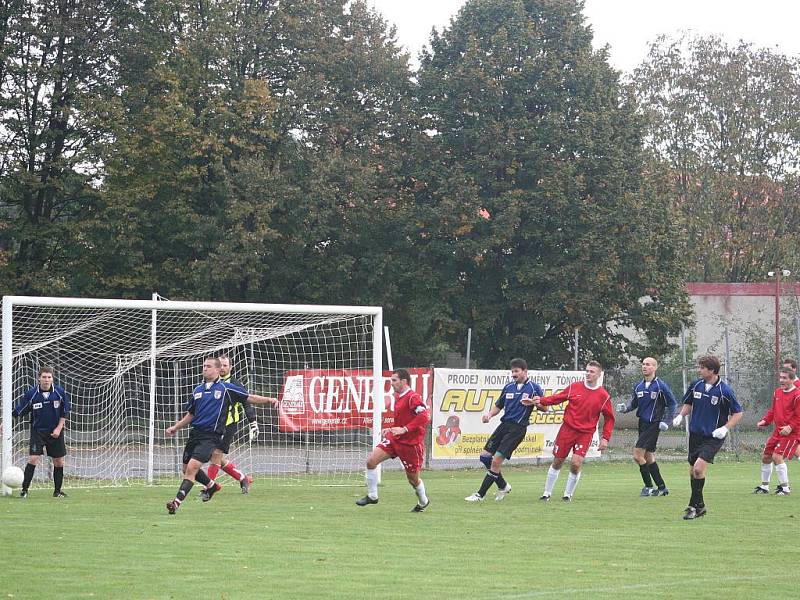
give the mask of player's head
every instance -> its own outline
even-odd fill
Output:
[[[713,355],[707,355],[698,359],[698,372],[701,378],[709,378],[718,375],[721,367],[721,364],[719,358]]]
[[[411,386],[411,376],[407,369],[400,368],[393,371],[391,378],[391,385],[396,392],[401,393]]]
[[[592,360],[587,363],[585,369],[585,379],[587,384],[592,385],[596,385],[603,371],[602,365],[598,361]]]
[[[797,371],[797,362],[795,359],[787,357],[783,359],[782,364],[783,367],[787,367],[792,369],[794,372],[796,377]]]
[[[217,357],[220,363],[220,376],[224,378],[230,374],[232,367],[231,361],[229,356],[222,354]]]
[[[209,356],[204,359],[203,366],[203,379],[208,382],[217,380],[220,374],[221,364],[219,358],[213,356]]]
[[[647,378],[653,377],[658,367],[658,364],[656,359],[652,357],[645,357],[642,361],[641,367],[643,376]]]
[[[527,380],[527,374],[528,366],[525,360],[520,358],[513,358],[510,363],[512,377],[518,382],[516,383],[522,383]]]
[[[39,383],[39,388],[46,391],[51,389],[53,383],[54,377],[54,369],[48,366],[40,367],[38,379]]]
[[[795,371],[790,367],[782,366],[779,370],[779,382],[781,387],[787,390],[791,388],[794,384],[795,375]]]

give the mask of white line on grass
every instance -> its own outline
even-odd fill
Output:
[[[509,599],[519,599],[541,597],[555,595],[593,593],[603,593],[607,594],[612,593],[645,588],[651,588],[655,586],[664,587],[669,587],[684,586],[688,582],[682,581],[674,582],[648,583],[613,586],[574,588],[553,590],[533,591],[519,594],[505,595],[503,597]],[[754,575],[750,576],[726,577],[725,583],[740,581],[752,581],[766,579],[773,575]],[[719,582],[719,579],[702,579],[692,578],[693,583],[700,582]]]

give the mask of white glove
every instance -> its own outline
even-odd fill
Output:
[[[617,411],[621,413],[623,413],[627,412],[627,404],[625,403],[618,403],[616,406]]]
[[[673,427],[677,427],[680,426],[683,420],[683,415],[679,414],[677,414],[673,419],[672,423]]]
[[[725,426],[721,426],[712,432],[712,436],[717,439],[724,439],[728,433],[729,429]]]
[[[659,424],[659,430],[663,432],[664,431],[668,430],[668,426],[669,427],[667,423],[663,421],[662,420]]]
[[[252,421],[249,425],[249,441],[251,442],[255,441],[259,433],[259,429],[257,421]]]

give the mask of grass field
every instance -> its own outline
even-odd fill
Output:
[[[680,519],[688,497],[688,474],[684,463],[662,463],[662,471],[673,494],[663,498],[638,498],[641,481],[633,463],[588,464],[572,503],[538,501],[547,468],[506,469],[514,490],[503,503],[466,504],[462,498],[475,490],[482,475],[478,470],[424,473],[432,506],[423,514],[408,513],[416,498],[400,472],[385,474],[379,504],[362,508],[353,505],[364,489],[353,487],[272,487],[257,483],[246,497],[230,484],[209,504],[191,497],[174,517],[167,514],[163,504],[175,494],[172,486],[73,490],[65,501],[52,498],[49,490],[34,489],[28,499],[0,497],[3,572],[0,576],[0,598],[435,598],[693,598],[797,598],[800,576],[795,568],[800,531],[800,497],[755,496],[751,492],[760,474],[757,462],[713,464],[705,491],[709,516],[688,523]],[[559,497],[566,481],[565,471],[555,489]],[[800,478],[800,467],[794,461],[789,473]]]

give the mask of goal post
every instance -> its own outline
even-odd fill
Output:
[[[378,307],[165,301],[154,295],[152,300],[131,300],[5,296],[2,305],[2,469],[26,460],[30,417],[11,422],[12,407],[27,387],[37,384],[38,370],[45,365],[55,367],[55,380],[71,395],[72,407],[66,430],[68,454],[65,472],[69,485],[117,485],[178,477],[187,429],[170,439],[163,430],[180,417],[193,389],[201,380],[202,358],[226,353],[233,361],[232,377],[244,383],[250,393],[288,400],[279,408],[255,406],[261,433],[253,444],[248,441],[246,418],[233,443],[230,457],[242,469],[281,482],[308,480],[329,483],[362,483],[365,454],[380,440],[385,391],[382,370],[382,309]],[[310,379],[355,373],[363,384],[354,407],[340,386],[320,391]],[[312,418],[312,408],[337,414],[337,419]],[[44,460],[35,481],[48,476]]]

